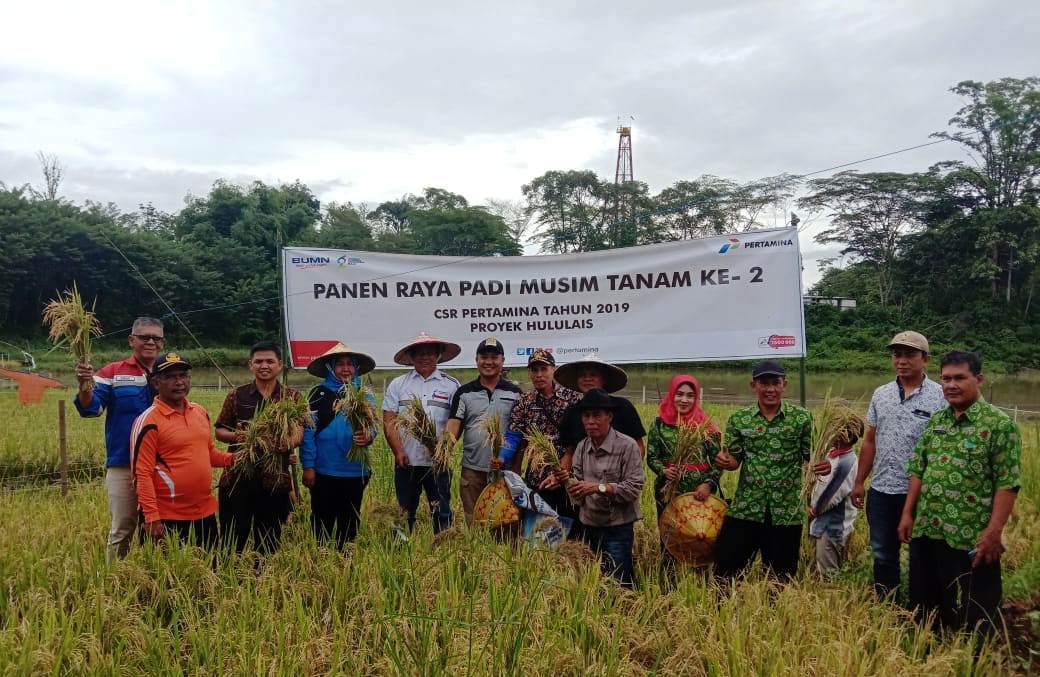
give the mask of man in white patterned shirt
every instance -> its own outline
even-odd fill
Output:
[[[874,561],[873,568],[875,592],[883,598],[898,590],[900,579],[900,542],[897,530],[909,487],[908,463],[930,417],[946,404],[941,386],[926,377],[925,368],[929,360],[929,347],[927,339],[917,332],[905,331],[896,335],[889,344],[896,379],[877,388],[873,394],[867,414],[867,431],[860,449],[856,479],[851,495],[853,506],[862,508],[866,496],[866,512]],[[864,488],[867,477],[873,474],[869,491]]]

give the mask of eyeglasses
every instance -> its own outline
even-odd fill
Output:
[[[154,343],[160,343],[164,342],[164,336],[146,335],[131,335],[135,338],[142,342],[147,343],[149,342]]]

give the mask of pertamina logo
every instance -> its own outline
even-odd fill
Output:
[[[295,256],[291,258],[291,263],[298,268],[305,269],[323,267],[329,264],[332,260],[328,257],[322,256]]]
[[[763,337],[759,339],[759,347],[769,347],[775,349],[793,347],[796,345],[796,337],[789,335],[779,335],[775,334],[768,337]]]
[[[725,254],[730,253],[740,248],[741,244],[739,240],[735,238],[729,238],[729,242],[723,244],[719,250],[719,254]]]

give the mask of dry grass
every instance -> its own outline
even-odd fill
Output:
[[[802,571],[792,584],[781,588],[756,574],[728,590],[719,590],[709,577],[682,569],[673,575],[661,572],[652,488],[648,483],[641,498],[644,520],[636,526],[636,587],[626,592],[600,575],[598,557],[581,544],[567,543],[558,552],[534,551],[519,544],[500,542],[483,530],[455,527],[434,539],[426,505],[407,543],[396,537],[392,458],[382,437],[377,442],[358,542],[344,553],[318,545],[311,536],[306,496],[287,526],[281,551],[269,556],[220,554],[215,560],[198,549],[175,546],[161,551],[135,544],[128,559],[108,569],[103,563],[108,517],[103,484],[96,482],[75,487],[64,500],[57,489],[0,494],[0,674],[95,674],[620,675],[999,675],[1036,672],[1036,663],[1016,662],[1001,643],[987,646],[975,664],[967,639],[934,635],[897,606],[875,602],[870,587],[870,555],[862,512],[849,547],[849,561],[836,581],[821,582],[812,575],[810,539],[802,543]],[[1006,532],[1005,591],[1010,599],[1029,599],[1040,586],[1040,426],[1023,424],[1023,487]],[[0,394],[0,413],[8,423],[0,434],[0,451],[8,462],[23,457],[44,464],[54,453],[54,414],[59,393],[47,393],[44,407],[20,407],[11,394]],[[72,417],[69,422],[72,458],[103,459],[101,421]],[[220,407],[222,394],[201,392],[196,399],[212,410]],[[714,406],[709,412],[721,422],[733,408]],[[722,482],[731,494],[737,473],[726,473]],[[640,407],[645,420],[652,420],[653,407]]]
[[[49,327],[49,338],[57,345],[66,343],[71,355],[78,364],[90,365],[91,356],[91,339],[101,335],[101,326],[94,312],[94,303],[89,310],[85,306],[77,287],[74,283],[72,290],[67,290],[56,299],[52,300],[45,306],[43,314],[43,323]]]

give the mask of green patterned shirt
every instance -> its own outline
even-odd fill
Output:
[[[662,490],[666,480],[663,473],[665,466],[674,458],[678,426],[665,424],[660,418],[656,418],[648,433],[647,440],[647,465],[657,476],[655,483],[655,496],[660,500]],[[719,493],[720,470],[714,465],[714,458],[720,448],[721,435],[716,434],[709,437],[702,446],[700,457],[694,460],[692,464],[708,466],[702,470],[688,470],[679,481],[678,494],[694,491],[701,484],[706,482],[712,484],[712,492]]]
[[[804,502],[801,498],[804,465],[809,459],[812,434],[812,419],[810,413],[804,408],[782,401],[778,415],[770,422],[762,414],[757,403],[737,411],[729,418],[725,435],[725,447],[733,457],[742,463],[737,490],[727,514],[738,519],[763,522],[768,509],[773,525],[798,525],[804,521]]]
[[[1018,489],[1020,482],[1021,441],[1016,425],[1005,413],[981,399],[972,404],[958,419],[949,405],[931,417],[908,465],[909,474],[920,478],[922,485],[917,505],[913,536],[944,540],[953,548],[968,550],[974,548],[980,533],[987,527],[991,514],[994,494],[1000,489]]]

